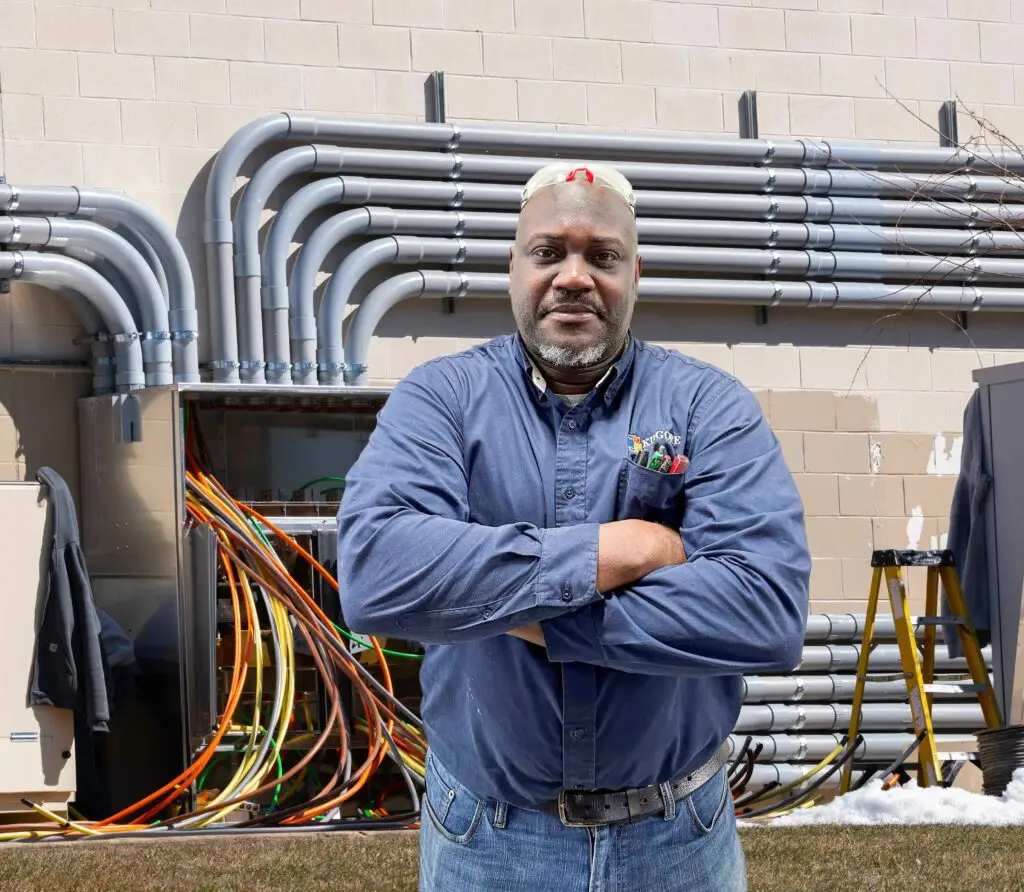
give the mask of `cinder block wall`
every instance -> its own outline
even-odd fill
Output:
[[[239,126],[266,112],[300,110],[422,120],[426,73],[446,70],[449,119],[544,127],[583,127],[717,135],[737,133],[740,91],[757,88],[762,136],[803,136],[934,143],[938,105],[953,97],[1020,142],[1024,133],[1024,3],[1019,0],[724,0],[718,3],[628,0],[0,0],[0,170],[19,185],[84,185],[124,190],[153,207],[174,225],[195,264],[200,293],[206,277],[199,261],[202,193],[211,156]],[[1024,358],[1024,322],[978,315],[965,334],[954,320],[931,314],[776,311],[760,326],[749,311],[640,306],[636,331],[732,370],[758,392],[804,493],[813,552],[815,609],[862,609],[871,547],[941,544],[959,458],[961,417],[973,367]],[[0,478],[22,478],[44,463],[58,468],[78,488],[74,400],[90,388],[87,374],[0,371]],[[395,381],[415,363],[509,329],[513,321],[504,304],[481,301],[443,317],[436,306],[401,307],[384,319],[370,359],[375,378]],[[18,286],[0,301],[0,355],[83,357],[74,316],[58,296]],[[961,138],[977,129],[961,117]]]

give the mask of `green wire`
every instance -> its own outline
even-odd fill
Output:
[[[204,770],[200,776],[197,783],[197,792],[201,792],[208,774],[217,762],[223,758],[226,753],[217,753]],[[274,794],[270,806],[271,811],[277,806],[279,795],[281,791],[281,784],[280,782],[275,787]],[[279,779],[283,774],[283,764],[280,752],[276,754],[277,771]],[[240,741],[235,747],[236,752],[247,745],[244,741]],[[270,737],[271,745],[276,747],[276,743],[273,737]],[[266,730],[261,726],[258,730],[262,733]]]
[[[346,480],[344,477],[332,476],[325,476],[310,481],[297,489],[304,490],[323,483],[332,483],[346,485]]]

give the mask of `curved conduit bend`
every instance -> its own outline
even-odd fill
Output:
[[[0,257],[0,275],[38,284],[48,288],[72,289],[92,306],[113,343],[115,364],[114,389],[119,393],[145,388],[145,379],[141,347],[133,319],[126,305],[112,285],[91,267],[75,259],[59,255],[30,252],[1,252]],[[95,317],[87,316],[85,320],[87,327],[95,326]]]

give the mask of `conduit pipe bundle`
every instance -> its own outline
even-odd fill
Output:
[[[402,262],[425,274],[446,266],[503,265],[514,229],[522,184],[539,167],[557,158],[606,160],[615,163],[637,186],[641,253],[657,277],[644,296],[649,301],[868,308],[920,306],[962,310],[1024,308],[1024,243],[1008,228],[1024,218],[1024,159],[1012,152],[976,153],[944,148],[916,149],[817,141],[715,140],[524,131],[443,124],[404,124],[282,114],[259,119],[240,129],[219,152],[207,184],[204,231],[210,287],[214,381],[328,386],[366,381],[365,355],[351,355],[343,344],[341,326],[366,274]],[[278,150],[252,172],[232,216],[236,179],[256,150],[271,144]],[[315,289],[324,263],[340,245],[341,259],[318,307]],[[302,226],[321,213],[327,216],[302,245],[288,274],[289,251]],[[275,193],[285,196],[262,244],[258,233],[269,200]],[[447,247],[397,239],[457,239]],[[412,287],[400,271],[391,289]],[[375,237],[392,236],[394,241],[370,246]],[[479,296],[471,284],[457,293]]]
[[[198,343],[199,328],[193,279],[184,251],[168,225],[151,209],[119,193],[91,189],[39,187],[23,188],[0,182],[0,247],[0,277],[35,283],[79,298],[72,300],[82,325],[93,342],[94,392],[102,393],[199,380]]]

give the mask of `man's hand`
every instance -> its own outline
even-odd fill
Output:
[[[597,585],[599,591],[606,592],[629,584],[662,567],[685,563],[686,557],[679,531],[658,524],[641,520],[630,519],[602,524],[599,533],[599,543]]]
[[[518,638],[546,649],[546,642],[542,628],[538,623],[509,631],[508,635]]]

